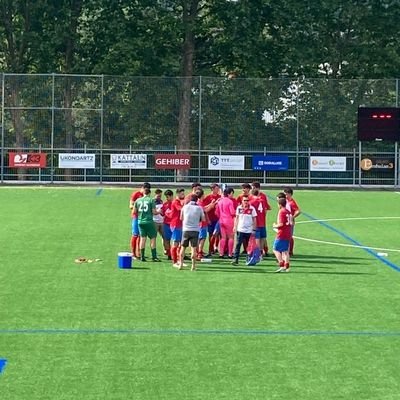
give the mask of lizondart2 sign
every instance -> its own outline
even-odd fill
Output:
[[[26,168],[46,168],[46,153],[21,153],[9,152],[9,167]]]
[[[155,165],[155,169],[169,169],[186,170],[190,169],[191,158],[190,154],[154,154]]]

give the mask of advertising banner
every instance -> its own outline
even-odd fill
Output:
[[[360,163],[360,168],[364,171],[375,170],[379,170],[383,172],[392,172],[394,171],[394,167],[395,161],[393,158],[372,158],[374,157],[369,158],[365,157],[367,158],[362,159]]]
[[[264,156],[254,155],[252,159],[252,169],[254,170],[269,171],[288,170],[289,166],[289,157],[284,155],[280,156]]]
[[[245,158],[244,156],[226,155],[209,155],[208,170],[244,170],[244,162]]]
[[[154,154],[155,164],[155,169],[169,169],[186,170],[190,169],[191,165],[191,158],[190,154]]]
[[[46,168],[46,153],[37,153],[9,152],[9,167],[28,168]]]
[[[95,154],[69,153],[63,153],[59,155],[59,160],[58,164],[59,168],[64,168],[85,169],[95,169]]]
[[[335,171],[346,172],[346,157],[322,156],[311,156],[309,160],[310,171],[323,171],[328,172]]]
[[[110,161],[110,167],[113,169],[147,169],[147,154],[112,154]]]

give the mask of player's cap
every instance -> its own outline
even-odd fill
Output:
[[[220,187],[218,183],[212,183],[210,186],[211,190],[212,189],[216,187],[220,188],[218,187]]]

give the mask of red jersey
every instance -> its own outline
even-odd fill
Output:
[[[264,193],[260,191],[259,193],[259,197],[265,202],[267,212],[269,210],[271,210],[271,206],[269,205],[268,198]]]
[[[210,209],[207,213],[208,220],[211,222],[214,222],[218,220],[218,216],[216,214],[216,208],[217,200],[221,198],[221,194],[213,194],[211,193],[204,198],[203,203],[204,208],[209,205],[213,203],[214,203],[214,207]]]
[[[136,217],[137,219],[138,214],[133,212],[135,211],[134,210],[133,205],[135,204],[136,200],[144,196],[142,192],[138,191],[131,193],[130,202],[130,206],[132,210],[132,217]]]
[[[256,219],[257,227],[265,227],[266,225],[266,219],[267,207],[264,200],[259,196],[257,197],[253,197],[250,201],[250,205],[252,205],[255,209],[257,213]]]
[[[172,202],[172,200],[168,200],[164,202],[162,208],[161,207],[162,214],[164,217],[164,224],[166,224],[170,225],[171,221],[170,213]]]
[[[182,221],[180,218],[181,210],[184,204],[183,205],[184,200],[182,201],[177,198],[172,201],[171,205],[170,212],[168,213],[170,217],[170,224],[171,228],[182,228]]]
[[[200,221],[200,224],[199,224],[201,228],[209,226],[208,225],[208,220],[206,212],[205,214],[206,218],[205,221]],[[204,203],[205,199],[200,199],[197,201],[197,205],[201,207],[203,210],[204,212]]]
[[[292,219],[293,221],[292,214],[285,208],[280,208],[278,213],[277,222],[279,224],[283,224],[283,226],[278,228],[277,229],[277,233],[276,238],[278,239],[289,240],[292,238]]]
[[[296,202],[292,197],[290,200],[287,199],[286,209],[293,215],[295,214],[295,212],[299,210],[299,207]]]

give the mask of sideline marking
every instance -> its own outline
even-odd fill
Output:
[[[322,220],[319,220],[311,215],[304,212],[301,213],[309,219],[313,220],[323,226],[339,235],[365,251],[374,257],[394,270],[400,273],[400,266],[397,265],[387,260],[383,257],[379,255],[374,251],[370,248],[364,246],[356,240],[351,237],[345,233],[330,225]]]
[[[113,335],[118,335],[122,334],[129,335],[178,335],[182,336],[205,335],[222,335],[237,336],[241,335],[254,336],[359,336],[382,337],[400,337],[400,332],[392,331],[351,331],[307,330],[302,331],[278,330],[258,330],[236,329],[0,329],[0,334],[28,334],[32,335],[39,334],[59,335],[66,334],[73,334],[77,335],[81,334],[94,335],[104,334]]]

